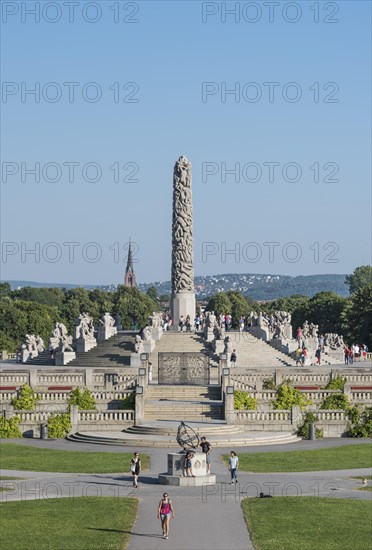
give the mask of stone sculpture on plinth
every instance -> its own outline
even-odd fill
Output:
[[[81,313],[75,322],[74,333],[74,342],[77,352],[86,352],[93,348],[97,345],[97,341],[94,335],[94,328],[93,319],[90,315],[86,313]]]
[[[117,329],[115,326],[115,322],[114,318],[109,314],[111,313],[106,312],[99,321],[100,325],[97,331],[97,341],[104,341],[108,339],[117,334]]]
[[[62,366],[67,364],[71,361],[77,357],[73,349],[72,344],[72,336],[68,335],[67,327],[62,323],[57,322],[54,329],[52,331],[49,340],[48,348],[51,353],[55,358],[55,366]]]
[[[172,278],[171,313],[175,327],[182,315],[185,320],[188,314],[193,321],[195,317],[194,261],[193,258],[193,223],[192,200],[192,175],[191,164],[185,156],[181,156],[175,164],[173,176],[173,207],[172,230]]]
[[[39,352],[37,337],[42,343],[42,339],[38,336],[26,334],[25,341],[21,346],[21,362],[25,364],[28,360],[37,356]],[[40,351],[44,351],[44,347],[43,349]]]
[[[199,434],[190,426],[181,421],[176,438],[178,444],[183,448],[179,453],[168,453],[167,462],[167,474],[159,474],[158,478],[161,484],[179,486],[195,486],[214,485],[216,482],[216,476],[207,472],[208,471],[205,453],[196,451],[200,443]],[[190,455],[191,463],[192,477],[186,475],[185,461],[186,453],[188,449],[193,449],[193,453]]]

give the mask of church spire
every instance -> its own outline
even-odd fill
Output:
[[[136,287],[136,278],[134,270],[133,261],[133,254],[131,240],[130,238],[129,240],[128,255],[124,281],[124,285],[127,286],[132,287]]]

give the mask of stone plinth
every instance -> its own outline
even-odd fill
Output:
[[[97,341],[99,342],[107,340],[116,334],[117,334],[117,329],[114,327],[109,327],[99,326],[97,332]]]
[[[155,341],[153,340],[144,340],[143,343],[143,350],[144,352],[149,354],[150,355],[155,347]]]
[[[97,346],[97,341],[95,340],[90,341],[80,338],[75,341],[75,348],[77,352],[87,352],[91,349]]]
[[[163,334],[163,330],[162,327],[158,326],[154,327],[151,327],[153,341],[158,342],[161,338]]]
[[[194,477],[187,477],[185,473],[184,466],[185,452],[182,451],[178,453],[168,453],[167,458],[168,462],[167,466],[168,470],[166,474],[159,474],[158,478],[160,483],[165,485],[184,486],[202,486],[206,484],[214,485],[216,482],[216,476],[212,474],[207,474],[207,467],[205,453],[194,452],[194,457],[192,460],[192,470]]]
[[[63,366],[67,364],[76,358],[76,353],[74,352],[70,352],[64,351],[66,352],[57,352],[55,355],[55,365],[58,366]]]
[[[130,366],[138,368],[141,367],[140,353],[136,353],[132,352],[130,358]]]
[[[173,322],[176,327],[178,327],[178,321],[182,315],[185,321],[188,314],[192,325],[194,322],[196,309],[195,292],[188,292],[184,292],[172,293],[171,302],[171,307]]]
[[[224,340],[216,340],[212,343],[215,352],[218,356],[222,353],[224,352],[225,345],[223,341]]]

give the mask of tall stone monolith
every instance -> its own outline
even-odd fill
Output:
[[[179,320],[182,315],[185,321],[188,314],[192,324],[194,323],[195,313],[194,265],[193,250],[192,185],[192,175],[191,164],[185,156],[181,156],[175,163],[173,177],[173,206],[172,229],[172,282],[171,313],[174,325],[178,325]]]

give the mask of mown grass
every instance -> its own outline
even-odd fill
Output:
[[[351,499],[343,499],[304,497],[275,497],[271,499],[249,498],[243,500],[242,506],[246,521],[256,550],[313,550],[317,548],[324,550],[366,550],[371,547],[372,533],[372,507],[370,502]]]
[[[3,548],[14,550],[122,550],[127,546],[131,530],[137,514],[138,500],[129,498],[82,497],[78,498],[67,498],[32,501],[19,501],[0,504],[1,543]]]
[[[239,463],[239,470],[257,473],[282,472],[297,472],[364,468],[371,467],[372,463],[372,453],[371,446],[366,444],[357,444],[341,447],[335,447],[313,450],[258,453],[238,453]],[[223,455],[224,463],[228,463],[229,455]]]
[[[70,451],[43,449],[11,443],[1,443],[0,467],[1,469],[71,473],[126,473],[130,474],[130,461],[133,456],[133,453],[114,453]],[[140,455],[143,470],[149,467],[149,455]]]

